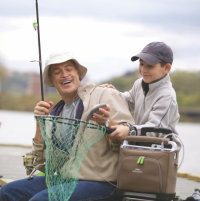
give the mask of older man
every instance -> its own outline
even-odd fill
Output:
[[[104,112],[104,117],[100,123],[104,125],[106,121],[109,126],[117,124],[129,125],[133,125],[134,121],[122,96],[115,90],[107,88],[101,88],[97,86],[91,81],[89,81],[81,85],[81,81],[86,74],[87,70],[84,66],[80,65],[78,61],[69,53],[58,53],[56,54],[51,54],[47,60],[43,75],[44,77],[44,83],[48,86],[56,88],[62,99],[51,111],[51,115],[60,116],[70,118],[82,119],[84,113],[94,105],[101,103],[105,103],[112,106],[109,113]],[[82,163],[80,168],[78,178],[79,180],[77,185],[69,200],[71,201],[86,200],[115,200],[115,188],[105,181],[116,183],[117,179],[116,168],[117,170],[118,156],[118,151],[120,142],[115,139],[110,139],[106,134],[101,139],[94,144],[89,150]],[[41,176],[29,181],[26,179],[13,182],[2,187],[0,191],[0,200],[4,201],[11,200],[18,200],[23,201],[27,200],[34,201],[44,201],[48,200],[48,189],[45,189],[45,178]],[[38,123],[37,122],[36,134],[33,140],[33,152],[39,154],[37,162],[42,164],[45,160],[43,157],[45,148],[44,143]],[[49,115],[49,103],[41,101],[36,106],[34,110],[34,115]],[[52,105],[53,105],[53,102],[48,102]]]

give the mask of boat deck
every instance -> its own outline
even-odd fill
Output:
[[[13,147],[4,146],[0,146],[0,175],[2,175],[4,180],[5,179],[10,179],[15,180],[22,179],[27,177],[26,173],[25,168],[23,165],[23,160],[22,156],[31,151],[31,148]],[[200,188],[200,182],[195,181],[184,178],[179,178],[178,176],[176,190],[176,195],[180,196],[183,200],[184,199],[188,197],[193,193],[195,188]]]

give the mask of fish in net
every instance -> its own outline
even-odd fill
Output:
[[[86,121],[83,121],[76,119],[65,118],[57,116],[42,116],[36,115],[35,118],[39,124],[42,136],[45,142],[46,148],[45,155],[46,159],[45,164],[46,184],[48,189],[48,196],[50,201],[67,201],[70,197],[76,187],[78,179],[78,175],[81,164],[88,151],[92,145],[103,137],[106,131],[105,126],[101,126],[97,124],[90,123]]]

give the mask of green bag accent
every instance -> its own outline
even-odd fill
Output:
[[[144,157],[141,157],[140,164],[143,164],[144,161]]]
[[[137,164],[139,164],[141,159],[141,157],[139,157],[137,161]]]
[[[46,148],[45,154],[46,160],[45,170],[46,178],[46,184],[48,188],[48,195],[49,201],[53,201],[57,200],[62,201],[67,201],[70,197],[76,187],[78,179],[79,171],[82,162],[88,151],[92,145],[102,138],[105,134],[106,130],[105,126],[101,126],[76,119],[72,119],[64,118],[56,116],[35,116],[36,120],[39,124],[42,136],[45,142]]]

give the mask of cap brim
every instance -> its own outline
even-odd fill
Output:
[[[154,56],[150,54],[144,53],[140,53],[136,55],[131,58],[132,61],[135,61],[139,59],[139,58],[143,60],[145,62],[150,65],[153,65],[157,63],[161,62],[161,60]]]

